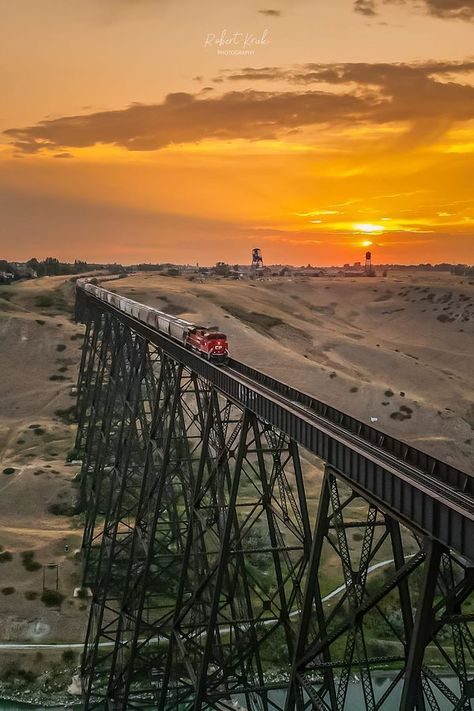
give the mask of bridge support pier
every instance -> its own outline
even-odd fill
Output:
[[[346,709],[350,680],[360,679],[366,709],[379,709],[391,697],[400,697],[400,709],[421,711],[446,708],[441,704],[452,703],[454,708],[471,709],[472,679],[474,672],[473,616],[469,611],[474,595],[472,566],[435,541],[414,537],[387,513],[382,513],[370,502],[366,502],[362,521],[361,498],[345,484],[331,468],[326,468],[306,584],[305,597],[285,711],[302,711],[310,705],[317,709]],[[344,589],[335,605],[324,601],[324,574],[328,567],[324,563],[324,549],[332,551],[343,571]],[[459,690],[453,691],[435,669],[443,667],[458,679]],[[371,563],[381,550],[392,550],[392,557],[382,565]],[[383,694],[377,694],[377,680],[385,674],[391,678]],[[353,551],[354,530],[358,531],[360,549]]]

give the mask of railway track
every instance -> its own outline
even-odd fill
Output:
[[[273,390],[254,381],[240,372],[241,364],[234,360],[231,364],[222,368],[242,383],[257,390],[266,397],[278,402],[297,416],[305,419],[332,438],[357,451],[363,456],[382,468],[408,480],[417,481],[421,488],[432,495],[437,495],[440,500],[448,499],[461,511],[470,513],[470,517],[474,520],[474,499],[470,494],[460,491],[424,470],[408,463],[403,459],[396,456],[380,446],[375,445],[360,435],[355,434],[334,422],[317,414],[304,404],[287,399]]]

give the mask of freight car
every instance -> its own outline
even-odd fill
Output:
[[[228,343],[226,335],[219,331],[218,327],[203,327],[142,304],[93,284],[89,280],[81,279],[76,282],[77,288],[82,289],[96,298],[112,305],[121,311],[150,326],[181,344],[186,348],[195,352],[210,361],[222,365],[228,362]]]

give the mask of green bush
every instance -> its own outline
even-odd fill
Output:
[[[13,556],[12,556],[11,552],[7,551],[3,551],[5,552],[0,552],[0,563],[8,562],[11,561]]]
[[[9,587],[5,587],[1,589],[1,592],[5,595],[10,595],[14,593],[16,591],[14,587],[10,586]]]
[[[68,649],[63,652],[62,657],[63,661],[66,663],[70,663],[74,662],[75,658],[75,654],[73,650],[72,649]]]
[[[57,344],[56,349],[58,352],[62,352],[66,349],[66,345],[64,344]]]
[[[7,475],[11,475],[15,473],[16,469],[12,467],[8,467],[3,470],[3,474]]]
[[[60,607],[64,599],[64,595],[58,591],[54,590],[44,590],[41,596],[41,600],[45,606],[50,607]]]
[[[28,600],[34,600],[38,598],[39,594],[39,593],[35,591],[29,590],[24,593],[25,598]]]

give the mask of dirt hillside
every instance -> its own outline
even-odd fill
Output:
[[[2,375],[0,405],[0,642],[76,642],[83,638],[86,604],[73,596],[74,588],[79,585],[79,563],[75,555],[81,540],[81,517],[72,516],[74,491],[71,483],[78,468],[66,464],[67,455],[74,443],[75,427],[73,423],[76,383],[83,329],[72,322],[73,285],[58,277],[40,279],[0,288],[0,371]],[[59,580],[59,596],[43,599],[43,575],[46,589],[56,591],[56,572]]]
[[[317,397],[322,400],[365,421],[375,418],[374,426],[462,468],[471,471],[474,436],[474,379],[472,365],[474,349],[474,281],[444,273],[391,272],[387,278],[270,278],[259,281],[211,280],[207,282],[139,273],[115,283],[113,289],[135,299],[195,322],[217,325],[228,334],[232,356],[256,367]]]

